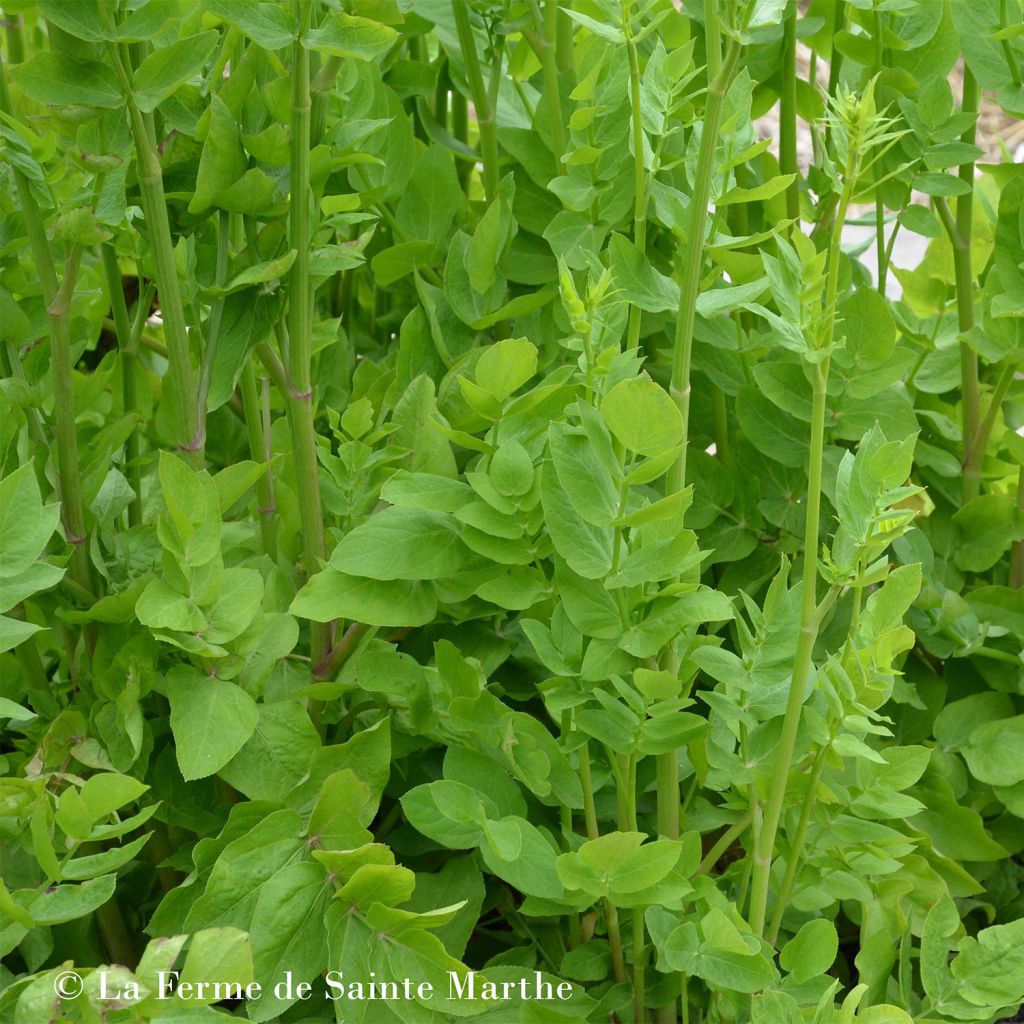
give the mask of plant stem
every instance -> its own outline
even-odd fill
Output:
[[[642,255],[646,250],[647,224],[646,220],[647,200],[646,172],[644,162],[644,136],[642,120],[641,89],[639,59],[632,28],[632,0],[623,0],[623,22],[629,66],[634,178],[634,214],[633,243]],[[627,348],[633,350],[638,347],[640,333],[642,312],[639,306],[633,304],[630,308],[627,337]]]
[[[819,750],[814,763],[811,776],[801,809],[799,820],[792,841],[784,877],[769,929],[768,942],[774,945],[777,940],[784,914],[792,893],[802,853],[803,846],[809,821],[816,799],[816,791],[824,765],[828,746],[824,746]]]
[[[633,941],[633,974],[632,979],[634,1011],[634,1021],[640,1024],[646,1019],[646,968],[645,929],[643,907],[632,908],[631,918]],[[636,789],[636,771],[637,759],[636,754],[622,757],[622,769],[617,777],[620,808],[619,827],[622,831],[638,831]]]
[[[452,134],[456,139],[464,144],[468,144],[468,105],[466,96],[453,86],[450,93],[451,119],[451,128]],[[463,191],[466,191],[472,168],[472,163],[466,160],[457,160],[456,165],[456,173]]]
[[[807,506],[804,537],[800,627],[776,767],[763,821],[758,834],[753,862],[750,913],[751,928],[758,936],[763,935],[774,846],[787,789],[819,622],[817,610],[818,546],[829,356],[825,354],[819,363],[813,364],[813,388]],[[827,353],[832,345],[835,325],[842,229],[850,202],[858,162],[857,145],[851,140],[844,185],[829,247],[823,330],[819,348]]]
[[[256,483],[257,507],[263,550],[273,561],[277,561],[277,550],[275,520],[275,507],[272,478],[269,421],[269,395],[264,387],[264,400],[262,404],[258,393],[255,369],[250,359],[242,372],[240,384],[250,455],[254,461],[266,464],[267,470]]]
[[[796,0],[788,0],[783,27],[783,48],[782,84],[780,96],[779,160],[780,174],[798,174],[796,129],[797,123],[796,100]],[[793,230],[799,230],[800,203],[798,178],[794,178],[786,191],[787,216],[795,222]]]
[[[708,874],[712,868],[726,851],[746,830],[750,825],[753,819],[753,812],[747,812],[731,826],[727,830],[714,844],[702,860],[697,870],[696,875]]]
[[[342,66],[342,59],[334,55],[329,55],[312,80],[310,88],[311,98],[311,120],[310,135],[312,145],[318,145],[323,136],[326,119],[327,100]]]
[[[974,281],[971,246],[973,230],[974,177],[975,167],[973,160],[959,167],[959,178],[970,186],[970,192],[958,197],[956,211],[956,232],[952,240],[959,330],[962,335],[974,327]],[[960,340],[962,404],[962,424],[964,461],[962,477],[962,500],[966,502],[977,496],[980,490],[980,465],[975,465],[969,456],[976,444],[980,414],[979,375],[977,354],[965,340]],[[977,82],[970,70],[964,66],[961,112],[977,114],[979,105],[979,90]],[[975,141],[975,120],[960,138],[965,144],[973,145]]]
[[[134,969],[138,962],[138,958],[131,935],[128,930],[116,895],[96,910],[96,921],[103,944],[112,962]]]
[[[3,17],[5,22],[8,57],[12,64],[20,64],[25,60],[24,49],[24,21],[21,13],[5,7],[3,11]]]
[[[573,26],[570,18],[560,7],[559,0],[546,0],[545,17],[554,20],[555,24],[554,35],[556,46],[556,59],[558,70],[563,73],[573,71]]]
[[[101,245],[101,255],[111,311],[121,359],[122,387],[122,402],[124,414],[128,415],[137,414],[137,376],[138,368],[136,350],[132,343],[134,331],[129,319],[116,251],[111,243],[106,242]],[[126,476],[134,496],[128,508],[128,520],[130,528],[142,523],[141,468],[139,464],[140,444],[137,426],[125,441],[125,462]],[[140,292],[139,301],[141,310],[144,296]],[[141,317],[144,323],[145,317],[144,311]]]
[[[710,191],[718,133],[724,99],[739,60],[740,48],[735,42],[730,47],[725,63],[709,85],[705,110],[693,194],[690,201],[686,243],[682,259],[682,278],[673,349],[671,392],[683,418],[683,436],[680,453],[669,473],[669,493],[675,493],[685,485],[690,393],[690,373],[697,298],[699,292]]]
[[[884,230],[885,222],[885,213],[883,201],[876,185],[874,201],[875,225],[875,239],[878,291],[883,297],[885,287],[883,269],[886,251]],[[876,7],[873,12],[873,38],[875,57],[875,73],[880,74],[883,69],[883,33],[882,12]],[[884,173],[880,165],[874,170],[876,178]]]
[[[219,296],[212,302],[207,325],[207,333],[205,349],[196,401],[196,414],[201,434],[205,442],[206,433],[207,401],[219,340],[220,328],[224,306],[224,296]],[[214,280],[217,287],[226,284],[230,251],[230,237],[231,215],[223,210],[218,210],[217,249]]]
[[[289,247],[296,251],[289,278],[287,381],[286,397],[300,510],[306,577],[318,572],[325,554],[325,543],[316,449],[311,371],[312,345],[313,295],[309,272],[310,232],[310,127],[311,109],[309,52],[302,42],[311,14],[312,4],[296,0],[299,33],[293,45],[291,149],[291,193],[289,209]],[[310,622],[311,662],[317,665],[327,653],[330,643],[330,624]]]
[[[690,397],[690,380],[696,300],[699,291],[710,190],[724,98],[739,62],[740,46],[734,42],[730,46],[724,63],[710,83],[707,94],[694,188],[690,202],[688,230],[682,263],[683,271],[674,343],[670,392],[682,416],[683,434],[679,454],[668,475],[667,494],[680,492],[685,485]],[[680,752],[676,750],[657,756],[657,820],[659,833],[669,838],[678,838],[680,829],[678,766]],[[717,14],[711,18],[717,29]]]
[[[528,0],[533,19],[535,34],[526,36],[541,63],[544,82],[544,97],[548,107],[554,151],[556,176],[562,173],[562,161],[566,151],[565,127],[562,116],[556,53],[558,5],[548,2],[543,15],[537,0]]]
[[[885,296],[886,292],[888,270],[891,263],[897,237],[900,230],[900,223],[897,218],[893,223],[892,230],[883,252],[878,270],[878,291],[880,295]]]
[[[470,6],[462,0],[452,0],[452,7],[471,96],[475,109],[480,142],[481,156],[483,167],[483,182],[486,201],[490,203],[497,194],[499,180],[498,155],[495,112],[490,105],[490,98],[485,86],[470,19]],[[453,107],[453,121],[456,112]]]
[[[572,850],[573,820],[572,808],[563,803],[560,807],[560,822],[563,838],[563,847],[568,852]],[[571,911],[568,915],[569,948],[576,948],[581,942],[581,928],[579,915]],[[573,730],[573,714],[571,709],[564,709],[560,717],[560,736],[563,744],[567,742]]]
[[[591,771],[589,743],[585,742],[579,747],[579,769],[581,785],[583,791],[585,824],[588,840],[595,840],[600,836],[597,819]],[[613,975],[616,981],[625,981],[627,977],[617,910],[609,900],[605,899],[603,903],[613,966]]]
[[[138,182],[140,187],[166,340],[173,397],[174,421],[177,426],[178,448],[194,468],[202,468],[204,442],[194,400],[196,388],[183,304],[178,279],[163,182],[162,171],[156,149],[152,115],[143,115],[135,101],[130,73],[123,63],[117,46],[112,43],[109,53],[127,99],[131,130],[136,152]]]
[[[1004,38],[1000,41],[1002,52],[1008,66],[1013,84],[1018,87],[1021,83],[1021,76],[1014,52],[1009,39]],[[1000,0],[1000,27],[1004,29],[1009,27],[1008,12],[1008,0]]]
[[[74,246],[67,260],[64,280],[59,288],[52,254],[41,214],[27,179],[18,167],[12,163],[12,171],[31,252],[47,309],[51,354],[51,366],[55,408],[57,451],[57,485],[65,534],[71,549],[70,574],[74,581],[87,592],[91,591],[84,507],[80,489],[80,469],[78,457],[71,354],[68,326],[71,298],[82,253],[81,246]],[[0,65],[0,112],[13,116],[4,70]]]
[[[964,463],[965,473],[969,472],[980,481],[981,470],[995,421],[1017,369],[1017,365],[1009,362],[1003,368],[994,388],[984,417],[977,428],[971,448],[967,451]]]
[[[835,35],[845,27],[846,19],[846,0],[835,0],[833,9],[832,44],[829,66],[828,94],[834,98],[837,93],[843,61],[843,55],[835,45]]]

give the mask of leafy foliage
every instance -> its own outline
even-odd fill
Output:
[[[1016,118],[1024,109],[1020,2],[673,0],[18,1],[4,6],[0,191],[0,668],[2,672],[0,1018],[15,1021],[429,1021],[996,1022],[1024,1000],[1024,460],[1022,176],[1019,163],[983,161],[975,130],[982,101]],[[904,267],[895,240],[924,238],[921,264]],[[780,126],[775,150],[755,122],[772,111]],[[797,161],[797,125],[812,138],[810,166]],[[382,998],[370,984],[406,980],[412,988]],[[855,246],[843,230],[853,220],[874,236]]]

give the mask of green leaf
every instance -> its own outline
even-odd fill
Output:
[[[1024,995],[1024,918],[1009,923],[982,929],[976,938],[968,937],[961,941],[958,955],[952,962],[951,970],[958,983],[959,995],[974,1005],[994,1008],[1016,1004]]]
[[[601,405],[601,415],[615,438],[629,450],[642,455],[653,456],[677,445],[682,437],[683,428],[681,415],[677,406],[663,389],[645,375],[621,381],[606,395]]]
[[[557,851],[547,837],[535,826],[525,819],[517,816],[508,816],[490,824],[491,831],[499,824],[506,827],[514,841],[504,853],[485,833],[485,842],[481,848],[482,860],[493,873],[524,893],[543,898],[557,899],[563,894],[563,887],[555,868]]]
[[[372,816],[376,808],[368,786],[348,768],[327,776],[311,814],[308,827],[309,835],[316,838],[318,846],[328,850],[340,850],[353,849],[371,841],[372,836],[359,822]],[[369,808],[369,816],[363,813],[364,808]]]
[[[83,804],[94,824],[138,798],[150,788],[133,777],[111,773],[102,773],[90,777],[83,786],[80,795]]]
[[[323,925],[323,918],[333,890],[322,867],[316,863],[302,862],[283,867],[261,888],[249,931],[252,945],[254,979],[262,985],[260,997],[249,1004],[249,1019],[258,1022],[268,1021],[277,1016],[298,998],[294,987],[303,982],[310,982],[325,968],[327,961],[327,938]],[[281,989],[282,995],[275,994],[275,987],[288,971],[295,982],[290,996]]]
[[[971,733],[962,752],[972,773],[979,781],[995,786],[1011,786],[1024,779],[1024,757],[1019,753],[1024,746],[1024,714],[991,722],[979,726]]]
[[[240,750],[221,770],[220,776],[251,799],[282,802],[291,789],[308,776],[313,757],[321,746],[320,739],[305,707],[298,699],[288,699],[260,705],[255,729]]]
[[[431,583],[417,580],[381,580],[356,577],[328,567],[310,578],[297,594],[289,609],[290,613],[299,617],[325,622],[337,619],[354,619],[370,625],[389,626],[421,626],[433,619],[436,609],[436,596]]]
[[[143,60],[134,74],[133,87],[137,104],[142,111],[149,112],[174,93],[179,86],[197,75],[211,55],[220,37],[216,31],[208,31],[177,40],[169,45],[158,48]]]
[[[485,349],[476,364],[475,375],[476,384],[502,402],[533,377],[537,370],[537,348],[525,338],[503,339]]]
[[[179,985],[194,985],[195,999],[199,1002],[214,1002],[213,989],[207,989],[209,996],[204,998],[198,985],[234,984],[243,988],[254,980],[253,959],[248,935],[239,929],[223,927],[203,930],[194,934],[178,981]]]
[[[247,163],[241,142],[239,126],[234,116],[219,95],[214,94],[211,98],[207,131],[201,155],[193,193],[188,206],[189,213],[195,214],[204,212],[221,199],[228,188],[241,178],[246,171]]]
[[[63,867],[61,873],[62,878],[68,880],[82,880],[113,872],[133,860],[150,839],[153,833],[148,833],[135,840],[122,846],[100,853],[74,858],[67,862]]]
[[[553,462],[561,485],[577,513],[586,522],[599,527],[610,526],[618,511],[619,497],[616,482],[583,431],[575,431],[564,424],[552,424],[547,434]]]
[[[175,740],[175,752],[182,775],[187,781],[206,777],[220,770],[239,751],[255,730],[259,714],[257,706],[251,696],[234,683],[205,676],[187,665],[177,665],[165,679],[165,688],[171,707],[170,723]]]
[[[956,563],[962,569],[975,572],[983,572],[991,568],[1007,550],[1012,542],[1024,539],[1024,512],[1018,506],[1013,496],[1008,494],[988,493],[975,498],[963,506],[954,514],[953,519],[959,528],[961,541],[957,546],[955,554]]]
[[[31,465],[25,465],[0,481],[0,578],[20,577],[38,559],[56,528],[59,518],[59,505],[43,505],[37,481]]]
[[[302,41],[310,49],[337,57],[369,61],[387,52],[398,37],[398,33],[391,27],[366,18],[331,11],[318,27],[306,33]]]
[[[105,904],[114,893],[116,882],[116,875],[108,874],[77,885],[58,885],[44,892],[33,900],[29,909],[33,919],[37,925],[55,925],[85,917]]]
[[[429,580],[454,574],[462,569],[467,559],[467,553],[459,538],[455,522],[449,514],[423,509],[392,506],[372,516],[345,536],[331,555],[330,566],[349,575],[384,581],[397,580]]]
[[[826,973],[832,965],[838,952],[838,937],[835,926],[831,921],[821,918],[808,921],[782,950],[779,960],[780,966],[789,973],[795,983],[799,985],[806,983],[815,977]]]
[[[57,106],[76,106],[114,108],[122,106],[125,101],[113,70],[107,65],[92,60],[78,60],[66,55],[39,50],[25,62],[12,68],[11,75],[19,90],[25,95],[40,102]]]
[[[609,242],[609,257],[616,284],[621,289],[630,303],[646,311],[654,313],[675,310],[679,303],[679,287],[672,279],[658,272],[629,240],[618,234],[613,234]]]
[[[436,248],[448,235],[453,219],[465,202],[451,155],[436,146],[425,150],[418,158],[407,188],[399,201],[395,216],[406,242],[394,249],[405,249],[416,244],[415,239],[428,244],[425,251],[428,261]],[[373,267],[377,274],[376,256]],[[413,261],[409,269],[416,265],[418,261]]]
[[[40,0],[39,7],[47,21],[78,39],[96,42],[112,38],[104,27],[104,19],[101,14],[98,0],[77,0],[72,4],[63,3],[58,0]]]
[[[253,2],[249,0],[208,0],[207,9],[236,27],[260,46],[270,50],[276,50],[291,44],[295,35],[296,27],[288,9],[277,4],[268,2]]]
[[[366,864],[358,867],[336,896],[354,906],[367,910],[377,902],[389,906],[398,906],[407,902],[411,897],[416,884],[416,877],[413,872],[399,865]]]

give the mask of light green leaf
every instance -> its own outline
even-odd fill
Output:
[[[166,99],[183,83],[197,75],[212,53],[220,37],[216,31],[209,31],[179,39],[155,50],[146,57],[135,72],[133,84],[136,101],[142,111],[149,112]]]
[[[623,380],[606,395],[601,405],[601,413],[612,434],[629,450],[642,455],[653,456],[677,445],[682,437],[682,419],[678,408],[664,389],[645,376]]]
[[[457,525],[450,515],[430,510],[392,506],[372,516],[347,534],[335,549],[330,558],[331,567],[347,574],[381,580],[428,580],[454,574],[464,566],[468,556],[459,538]]]
[[[783,969],[789,972],[794,982],[799,985],[827,972],[834,961],[838,951],[838,937],[835,926],[830,920],[818,918],[804,924],[797,934],[786,944],[781,953],[779,962]]]
[[[249,694],[232,682],[206,676],[187,665],[181,664],[172,669],[164,683],[171,709],[170,724],[174,736],[177,761],[186,781],[207,777],[221,769],[239,751],[255,730],[259,713],[256,703]]]

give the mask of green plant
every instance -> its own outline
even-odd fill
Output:
[[[545,1021],[945,1024],[1010,1016],[1024,997],[1024,631],[1023,174],[990,133],[1023,110],[1021,4],[787,0],[313,0],[18,0],[4,5],[0,192],[0,669],[2,673],[0,1017],[14,1021]],[[926,239],[923,259],[909,268],[899,240]],[[778,117],[777,156],[760,120]]]

